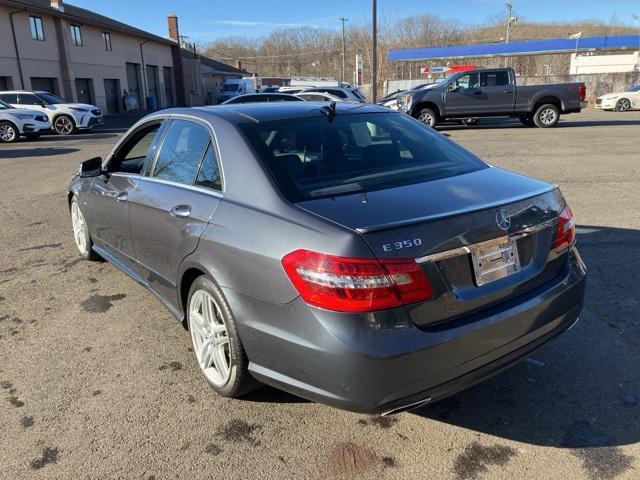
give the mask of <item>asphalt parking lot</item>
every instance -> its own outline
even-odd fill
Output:
[[[239,401],[216,397],[203,380],[191,356],[189,335],[154,296],[109,264],[80,261],[73,241],[66,201],[66,186],[79,161],[108,152],[128,122],[108,123],[103,130],[67,137],[50,137],[0,147],[0,478],[197,478],[238,479],[252,478],[519,479],[640,479],[640,238],[640,113],[585,112],[565,117],[557,129],[547,130],[523,127],[518,123],[482,123],[475,127],[443,127],[442,132],[491,163],[560,184],[578,222],[578,244],[589,270],[586,304],[580,323],[541,350],[502,374],[451,398],[413,412],[382,418],[342,412],[267,387]]]

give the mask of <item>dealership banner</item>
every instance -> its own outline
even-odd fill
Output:
[[[462,71],[477,69],[477,65],[449,65],[447,66],[443,66],[421,67],[421,74],[435,74],[454,73]]]

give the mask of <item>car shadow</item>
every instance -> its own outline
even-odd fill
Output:
[[[9,159],[29,157],[45,157],[50,156],[63,155],[80,151],[80,148],[54,147],[32,147],[30,148],[21,148],[4,150],[0,150],[0,159]]]
[[[513,367],[486,381],[446,399],[411,412],[417,415],[498,437],[539,445],[583,449],[633,444],[640,441],[640,325],[637,315],[640,310],[640,284],[637,271],[640,254],[640,230],[581,225],[578,229],[578,247],[588,269],[588,283],[583,312],[576,326]],[[619,451],[611,451],[611,460],[628,466],[630,459]]]
[[[528,127],[522,124],[516,119],[481,119],[477,124],[469,126],[454,124],[445,124],[437,126],[438,131],[477,130],[487,129],[522,128],[536,128],[534,127]],[[640,125],[640,120],[633,119],[627,120],[579,120],[561,119],[555,128],[597,127],[602,126],[633,126]]]
[[[39,142],[46,141],[64,142],[65,141],[75,141],[89,139],[106,139],[115,138],[119,136],[117,133],[95,132],[79,132],[67,136],[51,135],[44,135],[37,140],[25,141],[25,143],[35,144]]]

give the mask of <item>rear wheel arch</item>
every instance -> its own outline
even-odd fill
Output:
[[[542,105],[549,104],[555,105],[562,112],[562,101],[557,97],[552,95],[548,95],[536,99],[531,110],[531,114],[534,114]]]
[[[193,283],[200,277],[204,276],[211,279],[204,269],[196,266],[189,266],[182,274],[180,278],[179,289],[178,293],[179,293],[180,308],[183,314],[183,324],[186,329],[187,323],[187,318],[186,311],[188,307],[188,302],[189,292]]]

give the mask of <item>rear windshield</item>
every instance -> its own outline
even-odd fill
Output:
[[[432,130],[403,114],[393,113],[342,114],[338,113],[331,122],[325,117],[319,117],[246,124],[240,126],[260,158],[264,161],[284,195],[292,202],[379,190],[455,176],[487,168],[485,164],[464,150]]]

